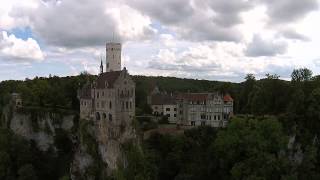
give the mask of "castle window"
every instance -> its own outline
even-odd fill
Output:
[[[176,114],[174,114],[174,117],[176,117]]]
[[[128,106],[128,101],[126,101],[126,109],[130,108],[128,107],[129,105]]]
[[[104,121],[107,117],[106,118],[106,113],[103,113],[103,119]]]
[[[112,109],[112,102],[110,100],[109,105],[109,109]]]
[[[97,92],[97,98],[99,98],[99,92]]]
[[[100,116],[99,112],[96,112],[96,120],[100,120],[101,119]]]
[[[166,111],[170,111],[170,108],[166,108]]]
[[[109,113],[109,121],[112,121],[112,114]]]
[[[122,111],[124,108],[124,102],[122,100]]]
[[[99,108],[99,102],[97,102],[97,108]]]

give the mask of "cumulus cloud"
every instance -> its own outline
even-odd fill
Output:
[[[287,47],[288,47],[287,43],[283,41],[269,40],[262,39],[259,35],[254,35],[254,36],[251,42],[249,43],[245,52],[246,55],[251,57],[268,56],[274,56],[276,55],[285,53],[287,51]]]
[[[198,44],[180,51],[173,49],[163,49],[159,50],[158,54],[151,59],[148,63],[148,69],[152,69],[153,74],[147,73],[151,75],[165,75],[183,77],[194,77],[202,79],[216,79],[227,80],[240,81],[244,78],[246,74],[251,73],[255,74],[259,78],[263,77],[267,73],[276,73],[284,77],[288,77],[293,67],[293,65],[287,62],[281,61],[275,58],[269,57],[258,60],[246,57],[242,50],[244,47],[238,44],[232,43],[210,43],[208,44]]]
[[[267,6],[268,10],[267,12],[270,17],[270,23],[278,24],[281,23],[288,23],[293,22],[297,20],[299,20],[303,18],[309,13],[312,11],[317,10],[319,6],[319,2],[316,0],[260,0]]]
[[[296,31],[292,29],[287,29],[285,30],[284,30],[280,32],[279,31],[279,35],[285,38],[289,39],[298,40],[304,41],[308,41],[311,39],[309,38],[308,37],[304,35],[299,33]]]
[[[154,34],[155,30],[150,26],[151,20],[137,11],[124,4],[109,2],[111,1],[97,0],[90,1],[84,0],[70,0],[68,1],[48,1],[39,3],[37,8],[30,10],[30,8],[24,7],[15,7],[10,11],[11,16],[17,19],[24,17],[28,18],[29,25],[36,36],[42,39],[49,45],[68,47],[77,47],[101,45],[106,42],[114,39],[118,41],[133,40],[140,40],[148,38]]]
[[[30,38],[26,40],[20,39],[16,37],[16,36],[12,34],[8,35],[7,31],[2,31],[0,35],[0,58],[2,59],[17,60],[23,61],[21,60],[36,61],[40,61],[44,59],[44,56],[38,44],[34,39]]]

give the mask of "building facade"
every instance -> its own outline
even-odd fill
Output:
[[[233,113],[233,101],[232,97],[228,94],[223,95],[223,94],[217,92],[211,93],[179,93],[174,95],[170,95],[157,91],[152,93],[148,97],[148,102],[152,109],[154,115],[161,115],[168,116],[169,123],[174,123],[178,125],[189,126],[193,126],[208,125],[214,127],[225,127]]]
[[[198,126],[203,125],[208,125],[214,127],[224,127],[227,125],[230,118],[233,114],[233,100],[229,94],[224,95],[217,92],[213,93],[189,93],[179,94],[177,97],[177,108],[178,106],[177,124],[182,125]]]
[[[106,72],[103,71],[103,62],[100,66],[100,73],[95,81],[86,83],[82,88],[78,90],[78,96],[80,103],[80,119],[88,120],[94,122],[95,130],[94,132],[97,139],[102,160],[112,169],[116,169],[117,166],[122,159],[121,150],[121,144],[130,139],[134,138],[135,134],[132,125],[135,114],[135,84],[125,67],[121,71],[121,44],[117,43],[109,43],[106,45],[107,51],[106,68]]]

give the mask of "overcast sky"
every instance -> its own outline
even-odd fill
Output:
[[[122,65],[127,67],[131,74],[171,76],[215,80],[223,80],[237,82],[243,81],[244,76],[249,73],[255,74],[257,78],[261,78],[267,73],[280,75],[284,79],[289,79],[293,68],[306,67],[310,69],[316,74],[320,74],[320,13],[319,6],[320,0],[117,0],[0,0],[0,80],[32,78],[36,76],[49,76],[49,74],[61,76],[76,75],[83,71],[87,71],[92,74],[97,74],[99,70],[100,58],[105,56],[105,43],[113,39],[122,42]]]

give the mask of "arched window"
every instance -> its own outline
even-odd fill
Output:
[[[109,113],[109,121],[112,121],[112,114]]]
[[[101,119],[100,114],[99,112],[96,112],[96,120],[100,120]]]
[[[103,113],[103,120],[105,120],[107,118],[106,113]]]

